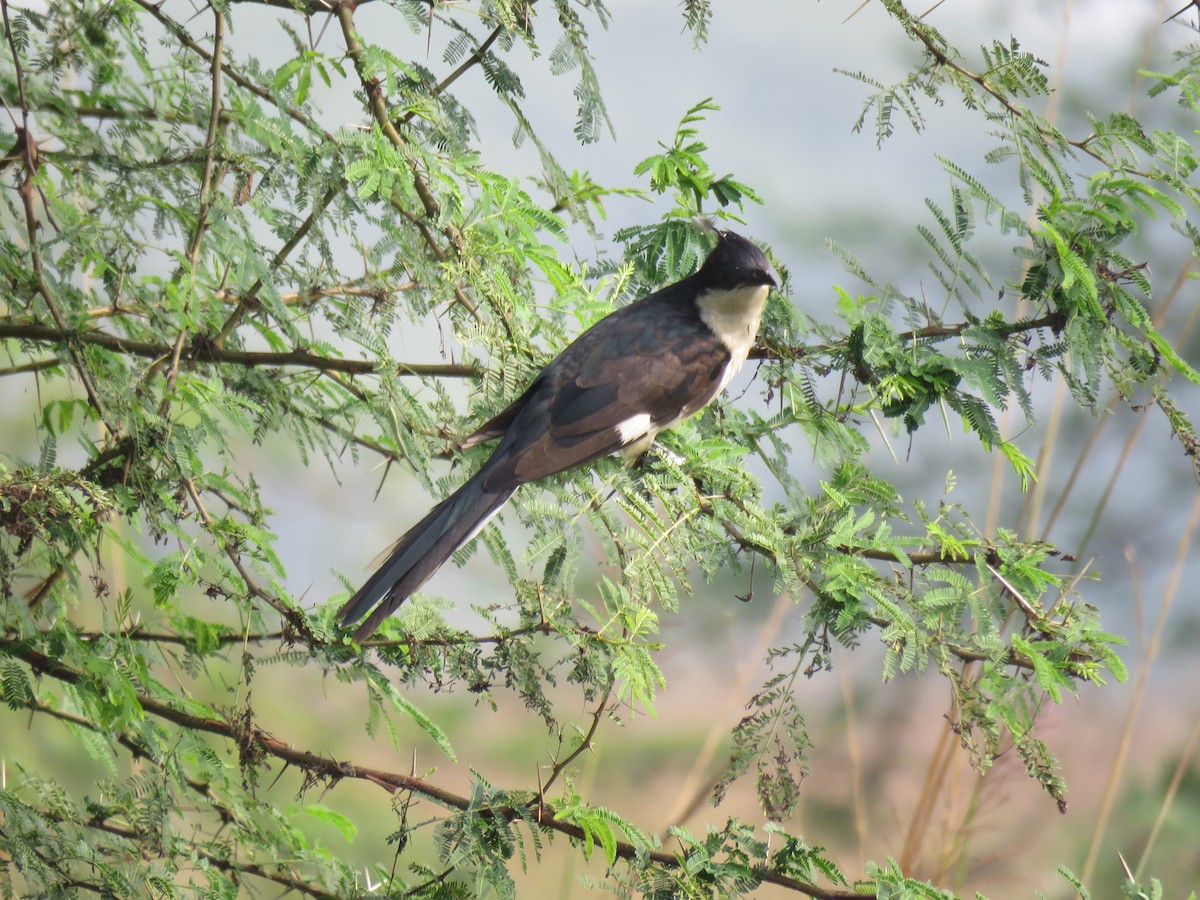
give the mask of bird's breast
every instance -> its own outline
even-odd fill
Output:
[[[721,377],[717,393],[723,390],[742,367],[756,339],[761,317],[770,290],[765,284],[722,290],[710,290],[697,298],[697,306],[701,320],[717,337],[730,353],[730,359]]]

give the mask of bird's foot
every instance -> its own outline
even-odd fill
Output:
[[[656,442],[644,453],[638,457],[636,464],[639,468],[648,465],[652,462],[654,457],[667,461],[676,466],[682,466],[685,461],[684,457],[672,451],[660,443]]]

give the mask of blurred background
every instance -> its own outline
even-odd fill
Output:
[[[930,675],[881,685],[881,649],[870,644],[835,655],[834,669],[798,684],[814,748],[793,830],[826,847],[849,874],[891,855],[913,875],[993,897],[1070,894],[1056,867],[1092,873],[1093,897],[1117,897],[1122,858],[1160,877],[1172,898],[1200,887],[1200,775],[1194,749],[1200,723],[1200,669],[1195,654],[1200,566],[1190,549],[1197,516],[1195,471],[1163,421],[1118,401],[1094,416],[1078,411],[1060,386],[1037,384],[1034,426],[1012,414],[1000,426],[1038,465],[1038,484],[1029,493],[973,439],[931,425],[914,436],[876,433],[872,464],[911,499],[937,503],[953,470],[956,500],[976,513],[981,531],[1004,527],[1044,537],[1102,577],[1079,588],[1111,630],[1128,638],[1129,683],[1081,693],[1043,712],[1041,736],[1063,765],[1070,807],[1062,817],[1014,758],[1003,757],[981,781],[945,722],[949,699],[942,680]],[[925,129],[917,134],[897,117],[897,132],[878,147],[872,125],[852,131],[869,89],[834,69],[860,71],[886,84],[903,76],[917,54],[877,2],[766,0],[718,3],[709,41],[695,48],[676,4],[610,0],[611,26],[593,31],[591,48],[614,131],[592,146],[575,142],[573,79],[545,77],[545,60],[509,57],[526,82],[526,114],[565,167],[587,171],[601,184],[645,188],[632,169],[672,135],[685,110],[709,96],[722,108],[700,126],[712,166],[756,188],[764,204],[747,208],[744,232],[768,244],[792,273],[795,303],[817,320],[832,320],[833,285],[867,293],[826,244],[835,241],[910,294],[936,289],[916,227],[931,222],[924,198],[944,202],[950,183],[936,155],[949,157],[1018,204],[1008,171],[995,174],[983,158],[994,145],[978,112],[927,103]],[[760,821],[750,784],[739,785],[715,811],[707,797],[745,703],[766,677],[765,648],[802,639],[806,596],[773,597],[768,576],[756,579],[754,601],[738,602],[750,584],[745,571],[696,587],[677,615],[663,615],[664,649],[657,658],[667,677],[655,717],[605,724],[576,776],[580,794],[653,831],[678,823],[698,833],[730,816]],[[1149,100],[1140,70],[1167,71],[1173,54],[1195,40],[1196,11],[1164,23],[1182,4],[1096,0],[1016,4],[994,0],[942,0],[927,19],[968,56],[981,44],[1011,36],[1048,63],[1054,91],[1044,110],[1071,137],[1087,136],[1089,112],[1132,111],[1145,122],[1193,134],[1199,124],[1168,95]],[[318,603],[341,589],[337,572],[357,582],[374,556],[421,516],[432,501],[409,475],[373,469],[369,459],[305,468],[288,446],[270,442],[244,448],[245,471],[274,473],[264,488],[292,592]],[[460,792],[469,784],[466,768],[449,765],[418,731],[402,737],[413,753],[399,758],[386,739],[360,745],[363,708],[330,700],[319,673],[264,666],[255,679],[258,709],[277,724],[277,736],[365,764],[424,773]],[[467,692],[432,691],[412,699],[446,729],[458,751],[496,785],[533,783],[535,761],[547,762],[558,743],[516,698],[497,691],[497,712]],[[1164,335],[1184,338],[1183,358],[1200,362],[1191,327],[1198,308],[1190,246],[1163,226],[1137,235],[1131,256],[1148,261]],[[534,145],[513,146],[513,122],[475,71],[454,88],[477,117],[482,151],[492,169],[533,178],[541,171]],[[343,783],[320,801],[381,825],[348,845],[333,827],[309,823],[338,853],[367,861],[391,858],[395,820],[376,787]],[[292,54],[274,20],[300,21],[285,10],[238,5],[229,53],[274,67]],[[612,197],[597,237],[577,228],[562,254],[584,261],[620,254],[611,237],[619,228],[655,220],[667,201]],[[452,603],[480,602],[506,583],[485,553],[458,570],[449,566],[424,588]],[[578,896],[576,858],[558,843],[520,878],[523,896]],[[420,56],[422,42],[384,4],[369,4],[357,12],[360,29],[401,56]],[[38,395],[32,380],[4,379],[0,386],[0,423],[20,449]],[[432,325],[394,336],[396,358],[430,363],[453,353]],[[364,117],[347,81],[315,88],[329,126],[359,123]],[[998,277],[1018,278],[1021,262],[982,228],[974,249]],[[824,475],[799,441],[792,474],[814,486]],[[729,390],[744,405],[763,402],[751,366]],[[1198,389],[1175,383],[1175,399],[1194,422],[1200,415]],[[286,803],[300,779],[289,774],[270,790]],[[429,64],[436,70],[447,34],[430,35]],[[408,817],[421,822],[438,811],[416,807]],[[488,744],[487,766],[467,747]],[[509,525],[509,538],[521,549],[521,531]],[[35,739],[12,732],[4,743]]]

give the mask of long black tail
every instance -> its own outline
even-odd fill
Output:
[[[355,640],[363,641],[416,590],[441,567],[454,551],[471,539],[510,498],[515,488],[497,492],[489,492],[483,486],[486,468],[466,482],[453,494],[434,507],[425,517],[396,542],[381,565],[343,606],[338,615],[343,624],[353,623],[375,608],[354,634]]]

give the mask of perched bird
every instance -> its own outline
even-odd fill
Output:
[[[520,397],[462,442],[464,449],[495,438],[501,439],[481,469],[398,540],[379,567],[338,612],[342,624],[352,624],[371,612],[353,636],[363,641],[460,547],[474,537],[522,484],[576,467],[621,450],[631,457],[647,451],[658,432],[698,412],[725,388],[742,366],[754,342],[769,289],[776,284],[766,255],[748,239],[724,230],[698,272],[606,316],[581,335],[544,368]]]

